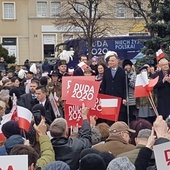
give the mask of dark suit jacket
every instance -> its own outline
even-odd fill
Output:
[[[46,123],[50,125],[56,117],[54,113],[50,102],[48,98],[47,98],[44,106],[46,110],[45,119],[46,119]]]
[[[28,110],[32,111],[32,108],[34,105],[39,103],[37,100],[32,98],[32,94],[30,93],[25,94],[21,95],[21,100],[23,103],[25,108],[30,109]]]
[[[170,83],[166,82],[162,83],[164,82],[162,81],[164,77],[163,73],[162,71],[158,71],[160,72],[156,72],[153,76],[152,74],[152,78],[154,78],[158,76],[159,76],[159,78],[158,82],[155,87],[157,95],[158,102],[157,103],[158,109],[158,113],[164,117],[165,118],[169,116],[170,114]],[[170,74],[170,69],[168,72],[169,76]]]
[[[111,70],[110,68],[107,68],[104,73],[103,78],[101,85],[101,93],[105,94],[119,97],[123,99],[126,99],[126,85],[125,72],[122,68],[118,67],[116,72],[114,78],[112,77]]]
[[[79,67],[78,67],[74,70],[73,75],[74,76],[84,76],[84,74],[81,68]]]

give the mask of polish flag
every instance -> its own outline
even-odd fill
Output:
[[[157,61],[162,60],[160,59],[164,58],[165,54],[162,50],[163,49],[159,49],[156,53],[156,57]]]
[[[135,88],[134,93],[134,97],[144,97],[149,96],[149,91],[147,91],[147,88],[146,88],[149,83],[149,81],[148,77],[147,72],[143,72],[139,74],[138,74],[136,78]]]
[[[148,79],[148,77],[147,72],[143,72],[139,74],[138,73],[136,80],[135,86],[134,95],[135,98],[142,97],[148,97],[153,88],[156,84],[158,81],[159,77],[157,77],[154,79]]]
[[[68,68],[68,73],[69,75],[73,75],[74,69],[75,68]]]
[[[116,112],[118,105],[118,99],[100,99],[101,106],[102,108],[102,112],[106,114],[114,114],[112,113]]]
[[[17,106],[18,116],[18,123],[20,128],[26,130],[28,132],[29,131],[32,118],[32,114],[31,111],[23,107],[19,106]]]
[[[4,141],[5,139],[4,135],[3,134],[1,129],[3,125],[4,124],[9,121],[11,120],[12,114],[10,113],[8,114],[7,114],[3,116],[2,117],[2,118],[0,126],[0,141]]]
[[[89,66],[86,64],[87,63],[81,62],[77,65],[83,70]]]

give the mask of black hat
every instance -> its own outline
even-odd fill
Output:
[[[129,59],[125,59],[126,60],[123,60],[122,65],[123,69],[126,65],[128,65],[132,66],[133,64]]]
[[[15,135],[15,134],[20,135],[20,129],[18,123],[15,121],[10,121],[6,122],[6,123],[2,125],[2,131],[5,137],[9,138],[10,136]]]
[[[41,115],[45,117],[46,112],[45,111],[45,107],[41,104],[37,104],[33,106],[32,111],[32,112],[39,111],[41,112]]]
[[[49,74],[48,75],[49,77],[54,76],[58,76],[59,74],[60,73],[56,70],[54,70]]]
[[[139,71],[141,71],[148,68],[148,66],[143,66],[139,68]]]
[[[58,64],[59,66],[62,65],[67,65],[66,60],[60,60]]]
[[[26,74],[35,74],[31,71],[29,69],[27,73],[26,71]]]

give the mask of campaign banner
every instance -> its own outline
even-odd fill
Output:
[[[118,120],[121,103],[121,98],[113,96],[101,94],[98,94],[98,96],[96,99],[96,100],[95,104],[93,108],[90,108],[88,115],[88,120],[90,120],[90,116],[95,116],[96,118],[100,118],[113,121],[117,121]],[[82,125],[82,119],[81,110],[81,106],[77,106],[68,104],[65,104],[65,118],[67,122],[69,128],[72,127],[76,127],[77,123],[80,128]],[[104,103],[106,102],[107,104]]]
[[[154,145],[153,148],[155,158],[157,167],[157,170],[169,170],[170,168],[170,142],[167,142],[162,144],[156,145]]]
[[[65,120],[66,118],[68,128],[75,127],[76,127],[78,123],[79,128],[80,127],[82,126],[82,119],[81,108],[82,107],[73,105],[65,104]]]
[[[0,163],[0,170],[17,170],[21,169],[24,170],[28,170],[28,155],[8,155],[6,156],[1,156]]]
[[[72,80],[77,79],[77,81],[86,79],[86,81],[92,80],[90,81],[95,81],[95,76],[85,76],[87,77],[81,76],[63,76],[62,79],[62,100],[66,100],[67,99],[67,95],[69,91],[71,84]]]
[[[70,87],[69,92],[67,95],[66,105],[67,104],[75,105],[80,106],[82,106],[82,103],[84,103],[86,107],[90,108],[94,107],[98,93],[100,84],[100,82],[94,81],[90,81],[77,79],[73,79]]]

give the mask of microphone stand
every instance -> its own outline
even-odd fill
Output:
[[[129,127],[130,124],[130,118],[129,114],[130,116],[129,109],[129,90],[128,86],[129,88],[128,79],[128,74],[126,70],[125,69],[126,81],[125,79],[126,83],[125,81],[126,85],[126,98],[127,104],[126,102],[127,112],[127,123]]]

